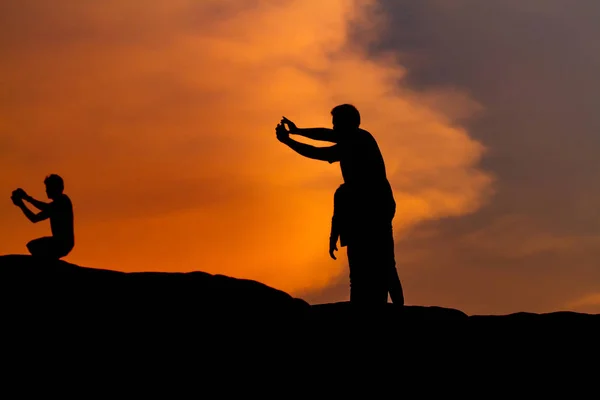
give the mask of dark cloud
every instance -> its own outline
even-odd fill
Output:
[[[487,205],[471,215],[426,222],[398,240],[397,259],[409,302],[459,307],[467,312],[500,313],[523,311],[549,311],[586,304],[586,311],[600,312],[598,302],[582,301],[600,291],[600,187],[598,183],[600,168],[600,73],[600,5],[597,1],[517,0],[436,0],[412,1],[384,0],[380,7],[388,18],[384,38],[370,48],[372,56],[393,50],[408,71],[403,83],[418,91],[445,88],[465,91],[484,108],[475,117],[461,121],[473,137],[488,148],[480,166],[496,177],[495,194]],[[347,297],[347,284],[341,284],[324,294],[314,295],[315,300],[340,300]],[[344,275],[339,282],[348,282]]]

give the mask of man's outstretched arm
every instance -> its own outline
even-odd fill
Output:
[[[288,137],[284,137],[281,141],[293,150],[299,154],[305,157],[318,160],[326,161],[332,163],[339,160],[338,153],[336,145],[327,147],[317,147],[295,141],[295,140]]]
[[[25,204],[22,203],[18,205],[24,214],[32,223],[36,223],[44,220],[48,218],[49,218],[48,212],[46,211],[42,211],[38,214],[34,214]]]
[[[318,128],[298,128],[294,131],[290,131],[290,133],[299,135],[313,140],[333,142],[334,143],[339,143],[339,134],[332,129],[326,128]]]
[[[47,210],[50,204],[42,201],[37,200],[28,195],[26,195],[23,199],[27,201],[37,208],[42,211]]]
[[[339,132],[337,132],[332,129],[319,127],[311,128],[299,128],[291,121],[284,116],[281,121],[282,124],[287,125],[289,132],[292,134],[300,135],[313,140],[322,141],[326,141],[335,143],[339,143]]]

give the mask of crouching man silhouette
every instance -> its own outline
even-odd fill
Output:
[[[49,219],[51,228],[52,236],[35,239],[28,243],[27,247],[31,255],[41,257],[53,259],[59,259],[69,254],[74,246],[74,218],[73,209],[71,201],[67,195],[63,193],[64,189],[64,183],[62,178],[57,175],[53,174],[46,177],[44,181],[47,197],[52,200],[49,204],[35,199],[28,195],[24,190],[19,188],[13,192],[11,198],[14,204],[20,208],[24,214],[31,222],[35,223]],[[23,200],[27,201],[41,211],[36,214],[33,212],[24,204]]]

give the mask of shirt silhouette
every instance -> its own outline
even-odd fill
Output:
[[[64,185],[62,178],[57,175],[49,175],[44,181],[48,198],[52,200],[49,204],[35,199],[27,194],[23,189],[18,189],[14,191],[12,197],[13,203],[21,209],[25,215],[31,222],[36,223],[49,219],[52,236],[35,239],[31,241],[27,244],[27,248],[33,256],[38,256],[56,259],[62,258],[70,253],[73,248],[75,243],[74,234],[74,215],[72,203],[69,197],[63,193]],[[25,200],[41,211],[35,215],[23,202]]]
[[[321,148],[325,158],[330,164],[339,160],[342,176],[345,183],[350,185],[355,184],[363,184],[382,183],[387,180],[386,171],[384,161],[377,143],[374,138],[369,132],[359,128],[347,130],[336,138],[337,144],[330,147]]]

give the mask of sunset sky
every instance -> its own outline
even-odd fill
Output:
[[[274,128],[284,114],[300,127],[331,126],[330,109],[339,103],[352,103],[361,111],[363,126],[375,136],[382,151],[398,205],[394,224],[398,270],[408,304],[456,307],[472,315],[569,310],[600,313],[600,68],[600,3],[596,1],[538,0],[378,0],[102,0],[0,0],[0,190],[6,197],[0,204],[0,254],[26,253],[25,242],[49,233],[49,223],[31,224],[10,201],[10,192],[20,186],[36,199],[45,200],[43,178],[52,172],[61,175],[75,207],[76,248],[64,260],[83,266],[124,271],[201,271],[258,280],[314,303],[348,300],[348,270],[345,248],[335,262],[327,253],[333,193],[342,180],[339,165],[302,158],[276,140]]]

